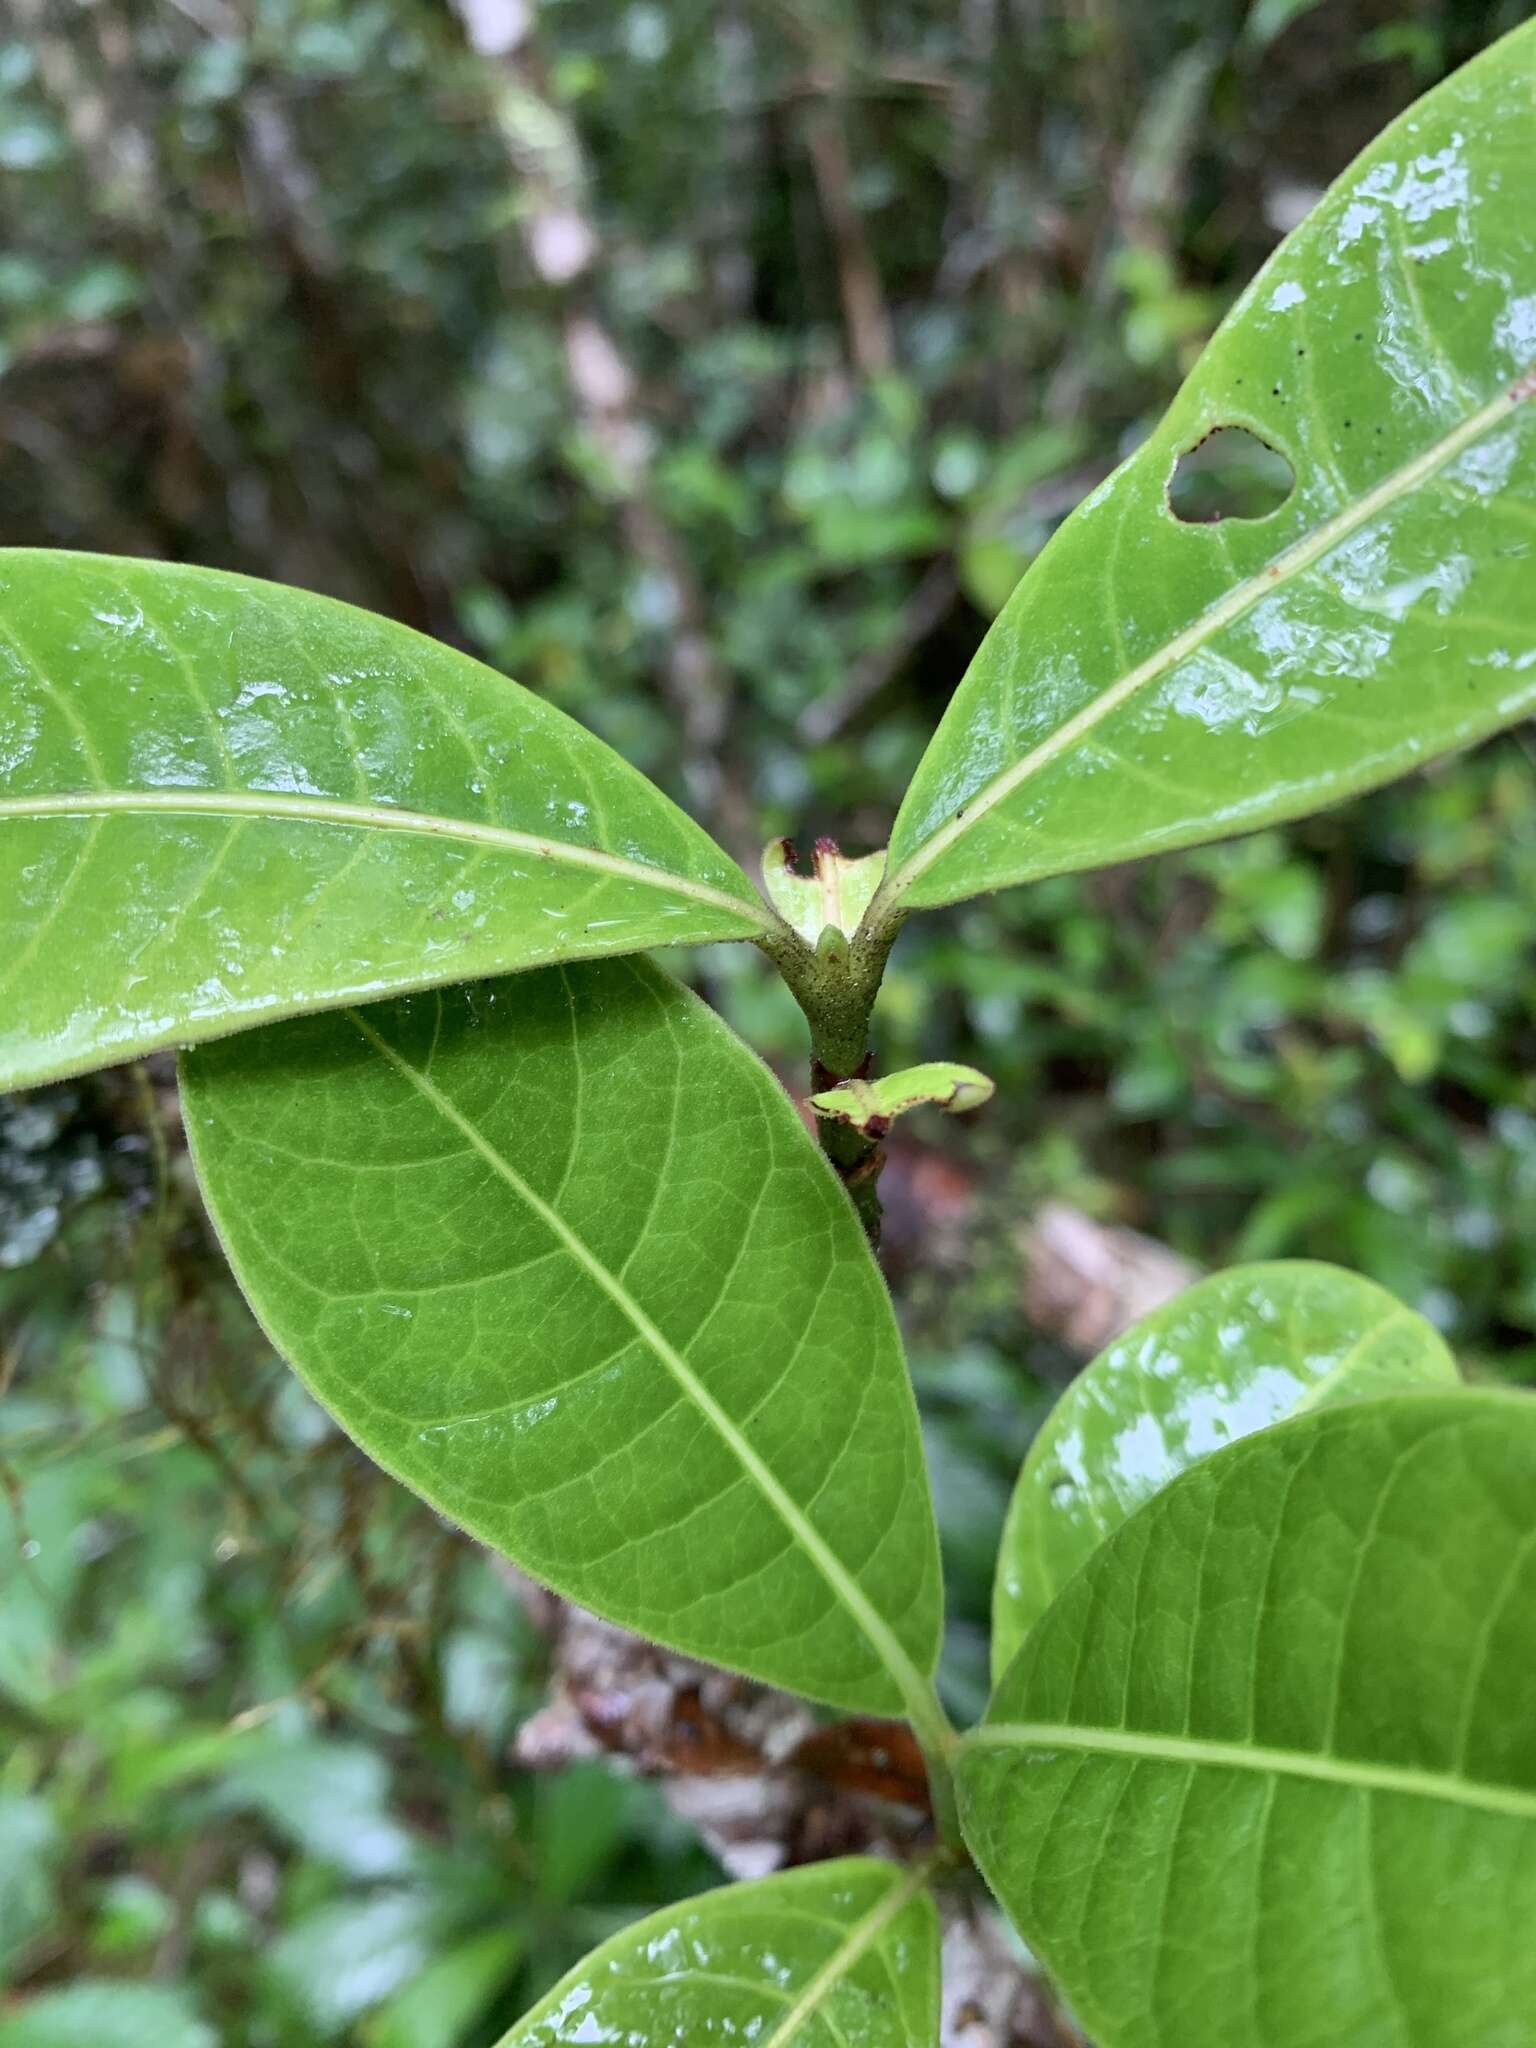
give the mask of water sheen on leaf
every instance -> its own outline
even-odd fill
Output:
[[[960,1793],[967,1838],[987,1879],[1102,2048],[1530,2048],[1536,1989],[1536,1402],[1526,1395],[1457,1391],[1389,1396],[1305,1415],[1214,1454],[1144,1505],[1091,1558],[1032,1631],[960,1759]]]
[[[661,793],[570,719],[478,662],[390,621],[325,598],[235,575],[110,557],[6,549],[0,562],[0,1088],[14,1088],[284,1015],[539,963],[681,942],[752,937],[766,913],[741,870]]]
[[[1341,1269],[1305,1260],[1238,1266],[1197,1283],[1126,1331],[1073,1380],[1033,1442],[1012,1499],[997,1562],[993,1601],[992,1670],[996,1682],[1031,1627],[1086,1558],[1138,1506],[1200,1458],[1289,1415],[1364,1396],[1458,1381],[1457,1365],[1434,1327],[1376,1284]]]
[[[939,2021],[939,1938],[936,1912],[921,1869],[904,1870],[867,1858],[848,1858],[716,1891],[648,1917],[595,1950],[504,2037],[498,2048],[560,2048],[560,2044],[649,2044],[649,2048],[717,2041],[751,2043],[753,2048],[933,2048]]]
[[[1159,427],[1054,536],[988,634],[918,770],[893,829],[884,897],[918,907],[1238,832],[1328,804],[1509,723],[1536,706],[1536,205],[1536,23],[1512,32],[1419,102],[1364,152],[1272,258],[1223,323]],[[1296,487],[1272,517],[1191,525],[1176,517],[1166,496],[1181,457],[1220,427],[1243,428],[1289,461]]]
[[[842,1707],[921,1715],[941,1625],[936,1536],[912,1397],[890,1302],[848,1200],[774,1078],[704,1005],[646,962],[578,964],[287,1023],[193,1050],[182,1062],[188,1133],[203,1192],[239,1282],[273,1340],[324,1404],[379,1463],[465,1527],[571,1598],[658,1641]]]

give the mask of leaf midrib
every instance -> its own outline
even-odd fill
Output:
[[[917,1734],[946,1749],[952,1740],[931,1688],[894,1633],[872,1605],[864,1591],[730,1417],[626,1287],[558,1213],[538,1195],[487,1136],[428,1077],[403,1057],[358,1010],[342,1012],[369,1044],[397,1070],[467,1142],[540,1221],[622,1313],[712,1427],[821,1574],[897,1686]]]
[[[1292,1406],[1290,1416],[1295,1417],[1312,1411],[1328,1403],[1383,1337],[1399,1327],[1419,1321],[1418,1313],[1399,1303],[1368,1330],[1360,1334],[1326,1372],[1310,1384]]]
[[[764,930],[769,925],[766,910],[756,910],[751,901],[675,873],[599,849],[473,820],[348,800],[270,792],[167,789],[139,791],[100,790],[0,799],[0,823],[9,818],[149,813],[295,820],[361,829],[428,835],[519,852],[593,870],[726,909]]]
[[[1395,1792],[1536,1822],[1536,1791],[1483,1783],[1456,1774],[1258,1745],[1069,1724],[1001,1722],[978,1728],[964,1738],[964,1749],[1064,1749],[1150,1761],[1240,1770],[1263,1776],[1284,1776],[1346,1786],[1351,1789]]]
[[[791,2007],[760,2044],[758,2048],[785,2048],[865,1954],[876,1944],[885,1930],[926,1886],[930,1876],[930,1865],[922,1862],[911,1869],[901,1883],[894,1885],[882,1900],[850,1928],[845,1939],[815,1973]]]
[[[1137,694],[1246,613],[1264,597],[1281,589],[1377,514],[1422,485],[1484,433],[1511,415],[1520,403],[1535,396],[1530,369],[1457,426],[1356,500],[1286,549],[1111,685],[963,804],[958,814],[931,836],[882,885],[879,896],[884,905],[894,904],[919,876],[988,813]]]

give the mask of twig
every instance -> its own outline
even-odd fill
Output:
[[[853,196],[853,168],[844,124],[841,89],[834,89],[804,110],[803,131],[821,206],[835,254],[843,311],[853,363],[863,377],[887,374],[895,363],[895,348],[881,280],[860,212]]]
[[[653,434],[640,409],[638,379],[616,335],[602,316],[593,285],[603,248],[589,204],[587,167],[580,137],[561,102],[537,46],[537,0],[452,0],[473,50],[496,67],[495,115],[517,180],[522,244],[528,263],[556,301],[569,383],[585,430],[608,467],[628,548],[663,589],[674,621],[658,681],[682,726],[684,778],[691,802],[740,856],[751,854],[756,837],[747,796],[724,766],[733,705],[734,684],[715,651],[708,605],[683,541],[662,509],[655,483]]]
[[[911,654],[938,628],[956,598],[959,586],[952,560],[944,557],[929,566],[908,599],[889,638],[855,663],[843,688],[808,705],[797,720],[796,737],[806,744],[822,744],[842,734],[892,683]]]

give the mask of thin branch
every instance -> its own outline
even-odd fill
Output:
[[[865,378],[889,373],[895,362],[895,347],[882,284],[861,213],[853,196],[854,173],[843,116],[842,95],[838,89],[807,106],[803,118],[803,132],[816,183],[819,201],[835,254],[843,312],[853,364]]]
[[[959,588],[953,562],[946,557],[932,563],[908,598],[889,637],[854,664],[843,688],[808,705],[797,719],[796,736],[804,745],[822,744],[839,736],[865,712],[897,677],[908,659],[940,625],[954,602]]]
[[[604,461],[619,503],[619,519],[628,548],[662,589],[674,621],[658,683],[682,726],[684,777],[691,802],[741,857],[751,853],[756,837],[746,794],[723,766],[734,705],[734,684],[715,650],[709,608],[684,541],[663,509],[656,485],[654,435],[640,408],[638,379],[617,337],[602,316],[595,287],[603,246],[593,219],[585,151],[539,52],[537,0],[452,0],[473,49],[496,69],[495,114],[517,185],[522,246],[528,262],[556,303],[570,388],[586,433]]]

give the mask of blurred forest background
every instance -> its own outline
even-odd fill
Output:
[[[881,845],[905,780],[984,627],[1056,523],[1146,432],[1229,301],[1329,179],[1397,110],[1530,9],[1511,0],[287,0],[0,0],[0,540],[195,560],[316,586],[463,645],[587,723],[689,805],[744,859],[782,830]],[[0,1105],[0,2048],[482,2048],[581,1951],[635,1913],[717,1880],[718,1867],[654,1779],[588,1763],[537,1774],[510,1752],[547,1690],[548,1634],[485,1558],[352,1453],[267,1352],[221,1271],[189,1187],[164,1070],[154,1063]],[[955,1614],[945,1682],[957,1713],[980,1706],[990,1551],[1023,1445],[1080,1352],[1029,1311],[1021,1235],[1051,1202],[1141,1230],[1193,1261],[1323,1255],[1374,1275],[1434,1318],[1475,1374],[1536,1378],[1536,746],[1520,731],[1394,789],[1289,830],[924,918],[899,947],[878,1014],[881,1058],[963,1057],[997,1077],[999,1097],[972,1125],[922,1128],[892,1163],[889,1245],[930,1436]],[[695,963],[710,998],[801,1087],[799,1017],[753,952],[718,948]],[[1211,479],[1238,506],[1262,477]]]

